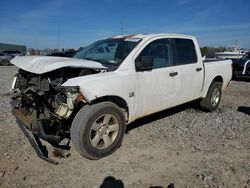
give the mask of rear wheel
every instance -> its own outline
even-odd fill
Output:
[[[205,110],[211,112],[217,109],[219,105],[221,100],[222,90],[222,84],[219,82],[214,82],[216,81],[212,82],[207,93],[206,97],[201,99],[200,104],[201,108]]]
[[[125,119],[124,114],[120,108],[115,104],[111,102],[104,102],[96,104],[90,106],[88,105],[84,106],[76,115],[72,123],[71,132],[71,137],[73,145],[77,150],[80,154],[87,158],[92,159],[99,159],[108,155],[112,153],[121,145],[125,131]]]

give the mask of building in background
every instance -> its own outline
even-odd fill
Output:
[[[23,55],[26,55],[27,51],[26,46],[22,45],[18,45],[10,44],[0,43],[0,51],[8,51],[19,52]]]

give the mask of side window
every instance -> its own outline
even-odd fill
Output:
[[[154,60],[153,70],[154,69],[156,69],[170,66],[172,65],[171,56],[171,48],[170,41],[167,39],[160,39],[152,42],[145,47],[137,58],[139,58],[138,60],[140,61],[140,59],[143,56],[153,56]]]
[[[175,39],[175,56],[174,65],[180,65],[196,63],[197,61],[197,56],[194,43],[193,44],[193,40],[189,39]]]

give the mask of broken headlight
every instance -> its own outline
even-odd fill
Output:
[[[58,107],[55,111],[56,114],[61,117],[67,119],[73,111],[74,108],[77,103],[77,102],[81,101],[79,99],[82,95],[79,89],[79,87],[64,87],[66,97],[66,101],[62,103]]]
[[[78,86],[67,86],[65,87],[66,86],[63,87],[68,94],[68,92],[71,93],[79,93],[79,91],[80,91]]]

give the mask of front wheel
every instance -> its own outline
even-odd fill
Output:
[[[80,154],[89,159],[99,159],[104,157],[112,153],[121,145],[125,131],[125,118],[124,114],[120,108],[115,104],[111,102],[104,102],[96,104],[90,106],[88,105],[83,106],[81,110],[77,113],[72,123],[71,130],[70,129],[71,134],[72,144]]]
[[[219,105],[221,100],[222,90],[222,84],[219,82],[212,82],[207,93],[206,97],[201,99],[200,104],[201,108],[205,110],[211,112],[217,109]]]

